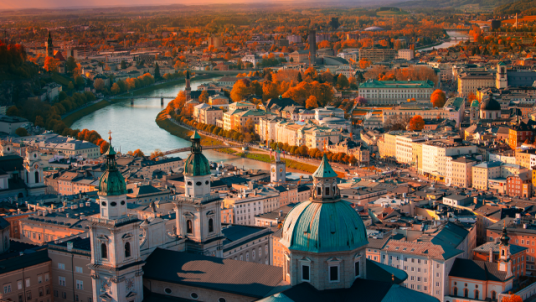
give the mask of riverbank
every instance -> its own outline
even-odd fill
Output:
[[[180,126],[168,119],[161,116],[164,113],[162,112],[157,116],[156,121],[157,125],[171,134],[187,140],[193,133],[193,131]],[[237,151],[237,148],[223,148],[214,150],[218,152],[258,161],[267,163],[271,163],[272,160],[268,154],[251,152]],[[312,174],[317,170],[318,166],[316,166],[289,159],[282,159],[286,164],[287,169],[291,172],[304,172]],[[202,138],[201,143],[204,145],[224,145],[221,141],[200,134]],[[336,172],[339,177],[343,178],[347,175],[342,172]]]
[[[67,127],[71,127],[73,123],[82,118],[92,113],[105,107],[113,104],[119,102],[127,100],[123,98],[117,100],[113,98],[108,98],[96,103],[91,105],[87,107],[73,112],[63,117],[62,120]],[[185,78],[180,78],[161,83],[156,83],[150,86],[145,87],[132,91],[132,95],[135,96],[152,92],[152,91],[169,87],[185,83]],[[209,79],[217,77],[213,75],[200,75],[200,76],[193,77],[191,81]],[[127,93],[122,93],[113,97],[125,96],[130,95]]]

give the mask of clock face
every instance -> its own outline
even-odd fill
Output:
[[[283,168],[279,168],[281,169],[278,171],[283,172]]]
[[[272,168],[272,172],[275,172],[276,170],[273,166]]]
[[[36,163],[34,166],[35,169],[38,169],[39,167],[38,163],[37,165]]]
[[[134,283],[132,278],[131,278],[127,280],[126,283],[127,290],[131,290],[134,286]]]

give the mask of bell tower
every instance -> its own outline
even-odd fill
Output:
[[[475,99],[471,104],[470,111],[470,122],[471,124],[475,124],[479,119],[479,115],[480,105],[478,101],[478,100]]]
[[[187,70],[186,75],[185,83],[186,81],[185,89],[186,101],[189,101],[191,98],[191,92],[190,79],[190,75],[189,70]]]
[[[47,56],[52,57],[54,56],[53,44],[50,30],[49,33],[48,39],[46,43],[46,48]]]
[[[504,89],[508,87],[507,72],[506,65],[503,61],[499,62],[497,66],[496,79],[496,88],[499,89]]]
[[[202,153],[199,134],[195,131],[191,138],[192,144],[192,152],[185,161],[184,171],[185,185],[185,195],[175,197],[174,200],[176,216],[176,224],[177,236],[188,239],[186,242],[186,251],[188,252],[218,257],[223,258],[223,243],[224,237],[221,230],[221,199],[218,193],[211,194],[210,187],[210,166],[207,159]]]
[[[501,271],[506,272],[507,276],[506,277],[508,278],[512,276],[512,272],[510,254],[509,238],[507,234],[506,226],[504,225],[501,237],[500,238],[500,244],[499,246],[500,252],[498,264],[498,270]]]
[[[275,161],[271,163],[271,172],[270,174],[272,183],[282,183],[286,182],[286,164],[281,159],[281,152],[279,148],[280,147],[277,147],[275,153]]]
[[[29,189],[30,195],[37,195],[44,194],[46,187],[44,184],[44,178],[40,155],[37,149],[31,148],[26,149],[26,154],[24,158],[24,167],[26,171],[24,173],[24,180]]]
[[[93,294],[93,301],[118,302],[122,301],[139,302],[143,301],[143,283],[142,279],[144,262],[140,255],[140,238],[139,233],[141,221],[138,220],[136,215],[128,216],[126,210],[127,189],[125,181],[117,166],[115,157],[116,153],[112,145],[110,136],[110,147],[105,155],[107,168],[99,180],[99,188],[98,192],[100,207],[100,217],[89,217],[90,227],[89,231],[91,244],[91,261],[88,266],[91,271]]]

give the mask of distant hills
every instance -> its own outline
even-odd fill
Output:
[[[495,9],[495,13],[504,14],[512,14],[524,12],[524,15],[536,15],[536,0],[522,0],[511,3],[507,3],[499,6]]]
[[[396,3],[396,7],[421,8],[450,8],[463,10],[464,9],[492,10],[500,6],[504,6],[512,4],[516,0],[432,0],[414,0],[410,1],[407,1]],[[534,0],[530,0],[526,2],[533,2],[534,4]],[[521,0],[523,1],[518,2],[525,2],[525,0]]]

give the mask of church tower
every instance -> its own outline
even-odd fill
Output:
[[[45,193],[46,186],[44,185],[44,181],[43,168],[41,164],[41,158],[39,153],[37,149],[30,148],[32,149],[26,149],[26,153],[24,159],[24,167],[26,171],[24,173],[24,180],[28,188],[30,195],[39,195]]]
[[[143,283],[142,279],[144,262],[140,256],[140,222],[136,215],[127,215],[126,197],[127,192],[125,179],[117,167],[115,157],[116,153],[111,143],[111,136],[109,151],[105,154],[107,169],[99,180],[99,188],[98,192],[100,207],[100,217],[90,219],[91,262],[88,266],[91,271],[93,294],[93,301],[120,302],[124,301],[139,302],[143,301]]]
[[[505,63],[501,61],[502,62],[499,62],[497,66],[496,79],[496,88],[499,89],[504,89],[508,87],[507,72],[507,67]]]
[[[210,181],[211,176],[209,163],[206,157],[202,153],[202,148],[200,142],[201,138],[196,130],[191,137],[192,144],[191,153],[185,161],[184,172],[185,196],[174,198],[176,217],[176,225],[177,235],[181,238],[187,238],[186,245],[186,251],[188,252],[218,257],[223,258],[223,240],[225,239],[221,231],[221,199],[219,194],[211,194]]]
[[[471,104],[470,109],[470,123],[473,124],[477,123],[477,122],[479,119],[479,115],[480,105],[478,101],[478,100],[475,99]]]
[[[185,89],[186,101],[189,101],[191,98],[191,92],[190,79],[190,75],[189,70],[187,70],[186,75],[186,80],[185,78],[186,84]]]
[[[500,239],[500,244],[499,246],[500,252],[498,264],[498,270],[501,271],[506,272],[506,278],[510,278],[513,274],[512,273],[512,269],[511,265],[512,265],[510,257],[510,252],[509,239],[511,239],[507,236],[507,232],[505,224]]]
[[[46,43],[46,48],[47,56],[52,57],[54,56],[53,44],[51,34],[50,30],[48,39]]]
[[[271,182],[274,183],[282,183],[286,182],[286,166],[285,162],[281,161],[281,152],[279,148],[280,147],[277,147],[275,153],[275,162],[271,162]]]

